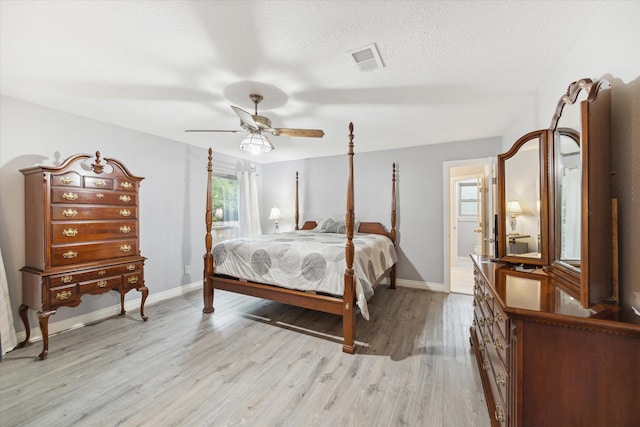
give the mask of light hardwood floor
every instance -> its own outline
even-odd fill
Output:
[[[41,342],[7,353],[0,364],[0,426],[233,426],[487,426],[491,425],[468,333],[472,317],[472,297],[402,288],[393,290],[380,286],[369,303],[371,321],[357,317],[357,355],[341,353],[341,327],[339,317],[216,290],[213,315],[201,315],[202,299],[199,291],[146,307],[149,322],[142,322],[135,311],[50,337],[49,359],[38,361]]]

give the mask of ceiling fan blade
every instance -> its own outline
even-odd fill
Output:
[[[245,124],[247,126],[252,129],[257,130],[259,129],[258,125],[254,120],[251,114],[243,110],[238,107],[231,105],[231,107],[238,116],[240,118],[241,122]]]
[[[309,137],[320,138],[324,136],[324,131],[319,129],[302,129],[280,128],[274,128],[271,133],[277,136],[300,137]]]
[[[220,132],[237,133],[241,133],[246,131],[240,130],[210,130],[192,129],[188,129],[184,131],[187,132]]]

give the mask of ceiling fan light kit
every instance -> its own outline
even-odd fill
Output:
[[[255,114],[251,114],[238,107],[232,105],[231,108],[237,114],[240,119],[241,128],[250,132],[243,139],[240,144],[240,149],[256,154],[269,152],[275,148],[264,133],[269,133],[275,136],[304,137],[309,137],[320,138],[324,136],[324,131],[320,129],[303,129],[281,128],[272,128],[270,119],[264,116],[258,115],[258,105],[263,99],[263,95],[255,94],[250,94],[250,98],[255,106]],[[186,132],[239,132],[228,130],[186,130]]]
[[[247,151],[254,154],[266,153],[272,151],[274,147],[266,135],[262,135],[260,131],[251,130],[248,135],[244,137],[240,144],[240,149]]]

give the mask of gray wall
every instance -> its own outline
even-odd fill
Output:
[[[24,177],[18,170],[37,164],[56,164],[77,153],[94,153],[98,149],[103,157],[111,157],[122,161],[134,175],[145,177],[140,187],[140,214],[141,254],[146,257],[145,280],[150,292],[150,297],[157,293],[201,280],[205,230],[204,217],[206,190],[206,150],[146,134],[75,116],[3,96],[0,100],[2,116],[0,123],[0,245],[5,264],[16,329],[21,332],[24,328],[18,316],[18,308],[22,300],[21,275],[19,271],[24,265],[25,254],[24,235]],[[112,292],[98,296],[85,296],[81,305],[76,308],[61,308],[50,321],[55,322],[119,304],[119,295]],[[216,160],[233,164],[237,159],[222,155],[214,155]],[[140,297],[136,291],[127,294],[128,300]],[[184,274],[184,265],[191,265],[191,274]],[[38,326],[32,312],[31,327]],[[198,314],[202,307],[194,307],[194,315]]]
[[[438,284],[444,284],[443,181],[443,161],[480,158],[498,155],[501,149],[501,142],[499,138],[431,145],[402,149],[365,153],[358,153],[358,144],[367,144],[358,140],[358,124],[355,123],[354,138],[355,211],[357,219],[365,221],[378,221],[390,227],[391,185],[391,162],[397,162],[397,222],[399,259],[397,277],[401,279]],[[295,171],[300,171],[301,224],[306,220],[314,220],[334,215],[344,215],[346,202],[347,142],[345,137],[345,155],[263,165],[263,199],[266,206],[279,206],[285,218],[280,221],[282,231],[294,229],[293,213],[294,209]],[[262,227],[269,227],[269,222],[265,219]]]

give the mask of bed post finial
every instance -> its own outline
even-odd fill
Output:
[[[214,311],[213,304],[213,286],[208,282],[210,281],[214,271],[214,266],[212,252],[212,237],[211,233],[212,225],[212,176],[213,168],[212,164],[213,152],[212,148],[209,148],[208,153],[207,176],[207,187],[206,210],[205,216],[206,230],[205,242],[206,250],[204,257],[203,297],[204,299],[204,304],[203,313],[210,313]]]
[[[299,201],[298,197],[299,181],[299,174],[297,170],[296,172],[295,177],[295,231],[299,230]]]

